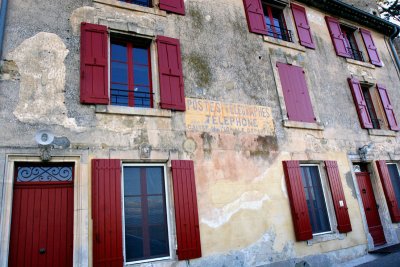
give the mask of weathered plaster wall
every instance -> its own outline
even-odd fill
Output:
[[[342,2],[344,2],[362,10],[363,10],[371,14],[378,14],[377,12],[378,8],[376,1],[377,0],[342,0]],[[376,13],[372,13],[375,11]]]
[[[371,154],[376,159],[399,160],[399,137],[373,136],[360,127],[353,101],[346,79],[352,75],[362,80],[382,82],[387,86],[395,112],[400,117],[400,101],[399,80],[386,43],[380,33],[372,32],[384,66],[378,69],[370,65],[356,65],[336,56],[322,12],[315,10],[307,9],[316,49],[293,49],[263,41],[262,37],[249,32],[241,0],[218,1],[206,0],[186,0],[186,17],[156,11],[149,13],[86,1],[54,1],[50,2],[11,0],[7,22],[3,68],[0,84],[0,130],[1,146],[12,147],[14,152],[27,147],[35,148],[34,135],[38,129],[49,128],[58,136],[66,136],[71,142],[71,151],[87,151],[89,158],[111,157],[140,161],[139,147],[146,142],[152,146],[151,160],[194,159],[195,167],[203,257],[191,262],[192,266],[252,266],[284,261],[291,265],[303,258],[315,264],[333,264],[365,253],[367,238],[352,176],[349,154],[355,156],[358,147],[373,142],[375,146]],[[95,106],[79,104],[79,26],[82,21],[107,25],[113,29],[150,35],[163,35],[180,39],[181,44],[186,97],[269,107],[274,121],[272,134],[247,134],[239,131],[231,133],[188,131],[185,126],[185,112],[173,112],[169,115],[155,117],[121,114],[95,113]],[[338,162],[351,219],[353,231],[346,235],[334,234],[328,241],[317,243],[295,242],[293,228],[281,161],[292,159],[313,161],[334,160]],[[315,130],[283,127],[282,120],[285,116],[281,104],[275,66],[275,62],[290,62],[304,68],[315,113],[323,130]],[[296,35],[290,13],[287,22]],[[174,262],[152,264],[158,266],[174,266]],[[103,0],[112,4],[119,4],[113,0]]]

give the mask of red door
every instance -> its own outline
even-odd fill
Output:
[[[378,211],[378,207],[376,201],[373,191],[371,182],[370,177],[368,172],[360,172],[356,174],[357,180],[366,216],[369,232],[373,239],[375,246],[385,244],[386,242],[381,222]]]
[[[15,167],[15,174],[11,229],[9,259],[9,266],[21,267],[72,266],[73,226],[73,164],[48,164],[44,165],[32,164],[19,164],[17,163]]]

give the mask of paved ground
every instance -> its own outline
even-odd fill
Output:
[[[396,253],[391,253],[387,255],[383,256],[380,257],[372,261],[364,263],[359,265],[355,265],[355,266],[364,267],[400,267],[400,252],[394,252]]]

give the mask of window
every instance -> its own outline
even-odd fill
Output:
[[[376,114],[371,95],[369,86],[363,85],[361,85],[362,92],[364,97],[368,113],[371,119],[373,129],[380,129],[380,124]]]
[[[287,114],[288,119],[292,121],[306,122],[315,123],[316,121],[313,110],[308,90],[304,72],[302,68],[297,66],[282,63],[278,62],[277,66],[282,87]]]
[[[267,35],[272,37],[286,41],[292,42],[292,32],[287,29],[285,21],[283,14],[283,10],[269,5],[263,2],[263,7],[265,19],[267,30]]]
[[[366,58],[361,51],[356,39],[356,29],[352,27],[341,24],[336,18],[326,16],[325,18],[332,41],[337,55],[342,57],[354,59],[360,61],[365,61]],[[373,40],[372,35],[369,31],[364,29],[360,29],[359,34],[363,40],[365,46],[365,50],[368,54],[370,63],[378,66],[382,66],[382,64],[376,47]]]
[[[244,6],[249,29],[250,32],[269,36],[278,39],[290,42],[293,42],[292,32],[287,27],[284,14],[286,6],[280,1],[270,0],[266,1],[256,0],[244,0]],[[298,5],[292,4],[292,9],[300,44],[306,47],[314,49],[315,47],[312,38],[311,32],[307,18],[306,12],[304,7]]]
[[[175,257],[173,252],[176,248],[177,260],[187,260],[201,257],[201,250],[194,168],[193,162],[189,160],[172,160],[170,173],[164,164],[122,164],[120,159],[93,159],[91,163],[92,169],[91,186],[92,205],[91,209],[93,226],[93,266],[123,266],[125,262],[142,262]],[[173,220],[169,216],[172,207],[168,203],[173,200],[174,206],[176,236],[172,236],[169,230],[169,222]]]
[[[360,61],[364,61],[364,58],[361,51],[359,50],[355,36],[355,30],[349,27],[347,27],[343,25],[340,26],[342,31],[344,40],[345,40],[346,46],[347,51],[351,58]]]
[[[120,2],[128,3],[128,5],[118,4],[114,5],[116,6],[120,6],[121,7],[136,10],[135,6],[150,7],[154,7],[156,6],[161,10],[181,15],[185,15],[185,11],[184,0],[115,0],[116,3],[122,3]],[[148,10],[141,8],[140,11],[144,12],[148,12],[150,10]],[[105,0],[96,0],[96,2],[102,2],[107,3]],[[153,12],[153,14],[157,14],[159,12]],[[149,13],[152,13],[151,9]]]
[[[145,107],[153,107],[153,98],[151,78],[150,45],[150,41],[143,39],[137,39],[134,41],[112,38],[111,41],[111,48],[110,69],[111,75],[110,88],[111,104],[115,105]]]
[[[86,104],[116,105],[138,107],[159,107],[165,109],[184,111],[185,107],[184,87],[180,44],[178,39],[161,36],[156,36],[156,42],[153,42],[150,35],[148,39],[111,33],[111,42],[108,37],[108,30],[105,26],[86,23],[82,23],[81,28],[81,74],[80,97],[81,103]],[[159,85],[159,100],[154,104],[152,76],[152,67],[158,67]],[[151,62],[150,58],[157,58],[158,62]],[[110,59],[108,55],[110,45]]]
[[[125,258],[126,262],[138,261],[148,259],[168,257],[170,256],[169,240],[168,236],[167,209],[165,187],[164,166],[138,166],[126,165],[123,167],[124,209],[124,228]]]
[[[152,3],[151,4],[151,0],[119,0],[119,1],[135,4],[143,6],[150,7]]]
[[[397,164],[393,163],[388,163],[387,165],[389,172],[390,177],[394,191],[396,198],[398,207],[400,210],[400,176]]]
[[[392,222],[396,223],[400,222],[400,181],[398,169],[396,164],[392,163],[388,163],[383,160],[377,160],[376,164],[380,178],[385,197],[389,211]]]
[[[321,175],[319,171],[319,164],[302,164],[298,161],[290,160],[292,161],[283,161],[283,168],[285,176],[286,186],[288,193],[296,239],[298,241],[312,240],[313,236],[331,232],[332,230],[329,211],[325,202],[330,201],[324,193],[326,187],[322,181]],[[352,231],[350,219],[344,194],[338,165],[336,161],[325,161],[326,175],[329,185],[332,197],[332,201],[335,211],[338,232],[345,233]]]
[[[330,232],[331,230],[325,199],[320,177],[319,172],[318,166],[306,165],[301,165],[301,173],[304,190],[312,229],[312,233],[315,234]]]
[[[362,128],[369,129],[381,129],[385,130],[389,129],[395,131],[400,130],[386,88],[381,84],[376,84],[376,86],[372,86],[369,84],[362,84],[355,78],[348,78],[349,85],[352,93],[355,105]]]

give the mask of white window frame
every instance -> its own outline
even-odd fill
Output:
[[[123,248],[123,252],[124,264],[129,265],[143,263],[158,261],[163,260],[169,260],[173,259],[173,245],[172,224],[170,214],[171,205],[170,204],[170,194],[173,192],[169,192],[169,188],[170,183],[167,174],[167,168],[166,164],[152,163],[122,163],[121,180],[121,189],[122,217],[122,228]],[[155,258],[136,261],[127,262],[126,259],[125,233],[125,221],[124,184],[124,167],[162,167],[163,169],[164,180],[165,194],[165,199],[167,222],[168,238],[169,252],[169,256],[165,257]]]
[[[305,167],[309,166],[313,166],[318,168],[318,173],[321,183],[321,187],[322,187],[325,204],[325,207],[327,212],[330,229],[330,231],[328,231],[317,233],[312,233],[313,237],[334,233],[334,231],[332,225],[332,221],[330,209],[327,202],[328,199],[326,191],[326,185],[327,187],[326,179],[323,179],[321,174],[320,165],[318,164],[300,164],[300,168],[304,166]],[[303,187],[304,189],[304,184]]]

